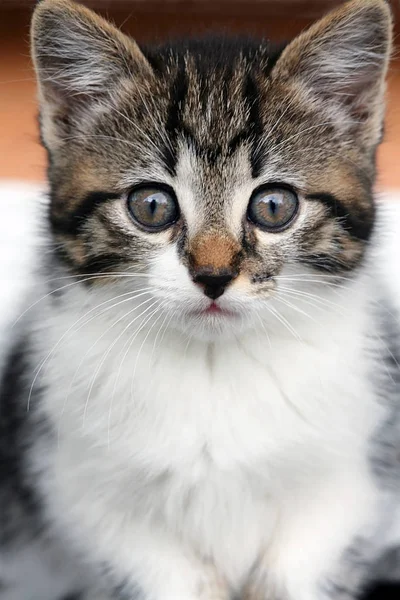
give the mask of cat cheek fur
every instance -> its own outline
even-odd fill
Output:
[[[380,537],[395,504],[386,466],[392,464],[398,486],[397,446],[385,443],[400,420],[397,407],[400,382],[396,365],[400,353],[393,311],[381,308],[386,303],[373,254],[375,152],[382,126],[384,81],[390,51],[391,17],[385,0],[351,0],[282,48],[258,41],[215,38],[142,48],[88,9],[65,0],[42,0],[35,10],[32,27],[32,51],[38,77],[42,140],[48,152],[51,193],[48,248],[37,283],[37,298],[20,323],[23,332],[3,377],[0,428],[0,465],[7,465],[0,486],[0,516],[7,524],[0,549],[0,572],[8,600],[26,600],[26,580],[32,582],[32,597],[54,600],[82,591],[86,599],[173,600],[231,600],[232,594],[250,600],[355,600],[380,551]],[[172,187],[180,205],[181,219],[162,233],[146,233],[129,220],[126,200],[133,187],[146,182]],[[300,198],[300,211],[290,228],[278,234],[260,231],[246,219],[248,200],[258,186],[280,182],[294,189]],[[208,267],[216,271],[230,267],[236,276],[217,303],[240,314],[236,321],[212,316],[203,321],[187,316],[191,309],[209,307],[211,301],[193,280],[193,270]],[[15,557],[16,570],[6,569],[10,556]]]

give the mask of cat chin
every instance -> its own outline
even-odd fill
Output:
[[[205,342],[227,340],[232,339],[251,328],[252,324],[251,320],[238,313],[234,314],[205,314],[193,313],[178,319],[170,325],[188,336]]]

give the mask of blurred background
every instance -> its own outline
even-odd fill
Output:
[[[116,0],[84,0],[83,3],[97,10],[139,41],[157,40],[189,34],[196,34],[212,30],[255,34],[274,40],[289,40],[298,32],[333,6],[341,4],[340,0]],[[0,0],[0,179],[8,179],[39,182],[45,179],[45,156],[39,144],[34,76],[29,55],[29,22],[35,0]],[[387,190],[400,190],[400,51],[394,53],[389,76],[388,108],[385,140],[379,152],[379,188]],[[400,38],[400,0],[391,0],[396,22],[395,40]]]

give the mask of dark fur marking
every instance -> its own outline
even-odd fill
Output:
[[[335,575],[330,574],[328,578],[324,580],[320,586],[321,597],[327,600],[356,600],[360,592],[364,587],[368,578],[369,572],[373,559],[371,552],[371,547],[367,538],[357,536],[343,553],[339,568]]]
[[[120,195],[114,192],[102,191],[93,191],[86,195],[74,212],[65,218],[60,219],[54,216],[51,217],[51,222],[53,229],[56,233],[62,233],[70,235],[76,235],[84,224],[86,219],[92,214],[99,205],[111,200],[119,199]]]
[[[271,281],[272,277],[272,275],[268,273],[260,273],[252,276],[251,281],[251,282],[255,284],[258,283],[258,284],[268,282],[266,281]]]
[[[249,125],[252,137],[252,148],[250,156],[252,175],[254,179],[260,175],[263,163],[263,153],[260,149],[259,141],[263,132],[263,128],[260,113],[260,103],[258,86],[253,76],[249,73],[247,76],[244,89],[244,93],[245,99],[249,107]]]
[[[191,129],[185,124],[181,124],[180,128],[180,132],[187,142],[198,155],[205,154],[207,150],[203,149],[202,148],[199,141],[197,140],[195,135]]]
[[[210,164],[214,164],[222,155],[222,145],[208,146],[206,147],[201,145],[190,128],[183,124],[181,127],[181,133],[186,139],[190,146],[192,147],[196,154],[204,159]],[[235,142],[235,138],[233,141]],[[229,154],[229,147],[228,152]]]
[[[79,266],[79,273],[87,275],[94,274],[100,272],[105,273],[110,270],[114,271],[120,267],[121,263],[121,255],[116,253],[117,254],[109,253],[103,253],[92,257]],[[87,282],[89,284],[93,283],[94,280]]]
[[[360,600],[399,600],[400,596],[400,584],[392,584],[394,585],[386,584],[377,584],[366,591],[360,598]]]
[[[185,259],[187,254],[187,227],[185,223],[182,223],[182,224],[179,230],[176,238],[177,250],[178,255],[181,260]]]
[[[11,490],[12,497],[18,499],[26,514],[37,517],[41,507],[39,499],[33,488],[30,484],[25,461],[26,453],[29,449],[29,438],[27,434],[27,420],[29,416],[27,405],[29,390],[26,381],[28,366],[26,357],[29,350],[29,344],[26,339],[22,339],[11,351],[6,362],[0,388],[0,480],[6,482]],[[31,409],[33,412],[43,392],[38,383],[32,393],[31,402]],[[7,539],[8,523],[1,523],[0,538],[4,543]]]
[[[342,226],[351,236],[364,241],[368,240],[372,232],[373,224],[373,211],[371,216],[363,214],[358,217],[354,214],[350,214],[349,209],[346,208],[337,197],[332,194],[324,192],[318,192],[306,196],[306,199],[319,201],[325,205],[329,210],[333,217],[339,218]]]
[[[171,64],[171,56],[178,72],[170,89],[170,103],[165,128],[170,143],[164,145],[162,152],[164,163],[170,174],[175,175],[177,158],[176,151],[176,141],[179,134],[183,134],[196,151],[213,164],[222,154],[222,145],[209,148],[200,148],[192,133],[183,128],[182,117],[188,91],[185,57],[190,57],[201,83],[199,101],[204,110],[208,102],[207,84],[210,73],[217,71],[221,73],[221,95],[223,103],[227,104],[230,97],[229,84],[236,65],[240,62],[245,62],[256,69],[264,77],[268,76],[286,44],[272,45],[265,41],[249,37],[232,37],[214,34],[195,39],[179,39],[157,47],[142,47],[143,51],[157,75],[165,74],[165,64]],[[258,89],[254,77],[249,73],[245,81],[244,90],[245,99],[248,103],[250,115],[248,126],[228,143],[228,154],[233,153],[239,145],[248,139],[252,139],[256,148],[259,137],[262,133],[262,124],[260,118]],[[252,160],[254,176],[259,172],[262,152],[255,152]]]
[[[177,151],[176,144],[178,134],[182,127],[182,117],[183,109],[187,94],[188,88],[188,81],[185,69],[185,64],[182,56],[177,63],[177,74],[171,88],[170,96],[171,100],[168,109],[168,113],[165,128],[169,143],[164,145],[162,151],[163,160],[168,171],[172,176],[176,175]]]
[[[376,373],[370,374],[377,396],[381,399],[382,404],[388,406],[388,415],[384,422],[375,433],[371,441],[370,460],[373,472],[378,480],[380,488],[393,489],[397,494],[400,487],[400,442],[398,433],[400,426],[400,407],[398,401],[400,397],[400,332],[399,327],[394,326],[396,316],[396,308],[388,302],[387,293],[385,298],[381,300],[377,323],[379,328],[379,334],[384,338],[385,350],[381,350],[376,358],[385,368],[382,374]],[[375,347],[376,341],[373,336],[370,346]]]
[[[137,584],[132,585],[127,583],[128,584],[122,584],[114,588],[112,594],[112,598],[116,600],[145,600],[145,595]]]
[[[232,155],[238,148],[239,147],[249,141],[249,140],[251,134],[249,130],[247,129],[243,129],[243,130],[236,134],[228,143],[228,155]]]
[[[106,562],[99,566],[99,574],[107,589],[109,597],[113,600],[145,600],[145,596],[139,584],[127,577],[125,577],[116,579],[114,571]]]
[[[181,38],[170,40],[165,44],[150,47],[142,46],[142,50],[152,66],[155,70],[161,72],[164,65],[172,54],[176,57],[182,58],[189,55],[194,59],[196,69],[201,76],[208,78],[210,71],[217,69],[229,74],[230,70],[241,58],[251,62],[256,61],[260,54],[260,49],[268,50],[272,55],[279,54],[283,48],[278,45],[270,48],[265,40],[261,40],[250,36],[231,36],[220,32],[192,38]]]
[[[354,265],[348,265],[331,255],[326,254],[322,253],[314,253],[316,254],[311,254],[301,259],[302,263],[310,265],[317,269],[325,272],[332,273],[347,271],[352,269]]]
[[[66,265],[75,272],[77,266],[72,258],[65,249],[66,248],[54,245],[53,250],[54,255],[59,262]],[[64,295],[64,289],[60,289],[56,292],[52,292],[51,299],[52,301],[57,300]]]

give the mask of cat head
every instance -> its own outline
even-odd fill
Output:
[[[241,330],[270,314],[287,278],[295,292],[301,280],[328,284],[330,276],[351,276],[360,265],[374,225],[373,190],[376,148],[381,138],[384,107],[384,84],[391,47],[391,13],[385,0],[351,0],[323,18],[284,47],[274,48],[266,42],[225,38],[209,38],[140,49],[136,43],[90,10],[66,0],[43,0],[35,10],[32,27],[32,49],[39,85],[41,136],[48,153],[51,188],[50,222],[62,259],[76,276],[92,275],[91,285],[114,286],[117,277],[126,273],[125,285],[135,288],[140,280],[172,325],[212,335]]]

